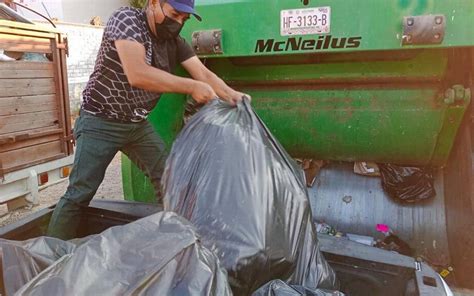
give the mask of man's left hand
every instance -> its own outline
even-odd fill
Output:
[[[247,97],[251,102],[251,96],[247,94],[241,92],[235,91],[234,91],[232,95],[229,96],[229,98],[224,99],[231,104],[233,105],[237,105],[240,101],[242,101],[244,97]]]

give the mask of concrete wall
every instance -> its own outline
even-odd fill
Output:
[[[123,6],[128,6],[128,1],[124,0],[80,0],[82,1],[74,0],[62,0],[63,15],[63,19],[65,22],[84,23],[89,23],[91,19],[95,16],[99,16],[105,25],[111,14],[117,9]]]
[[[83,25],[64,23],[58,23],[57,28],[66,33],[68,37],[69,49],[69,56],[67,60],[70,102],[71,106],[71,113],[77,113],[82,101],[82,92],[85,87],[94,68],[97,55],[101,43],[103,32],[103,27],[96,27],[87,25]]]
[[[127,0],[21,0],[20,3],[46,16],[50,16],[52,18],[57,18],[59,21],[73,23],[89,24],[92,18],[96,16],[99,16],[104,24],[105,24],[110,16],[116,9],[129,4]],[[42,18],[37,15],[22,8],[17,7],[19,13],[33,20],[42,20]]]

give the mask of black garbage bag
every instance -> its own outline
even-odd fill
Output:
[[[56,261],[65,255],[72,253],[77,246],[73,243],[63,241],[55,238],[45,237],[35,238],[23,242],[0,239],[0,253],[2,280],[2,291],[0,291],[2,295],[12,295],[23,286]]]
[[[112,227],[99,235],[94,235],[52,264],[17,291],[17,295],[180,295],[231,295],[226,272],[220,265],[217,256],[202,246],[194,227],[187,221],[174,213],[162,212],[123,226]],[[58,259],[52,253],[47,245],[45,252],[47,259]],[[27,274],[32,266],[19,267]]]
[[[406,167],[390,164],[379,164],[381,175],[383,188],[388,195],[395,200],[407,203],[413,203],[429,199],[436,196],[436,192],[434,186],[434,176],[431,169],[418,167]]]
[[[320,288],[337,289],[337,282],[333,271],[320,253],[312,218],[303,172],[288,155],[253,111],[247,100],[233,107],[220,100],[214,100],[198,112],[184,128],[173,145],[163,177],[165,209],[177,212],[192,222],[202,237],[204,245],[216,253],[229,274],[229,281],[234,293],[238,295],[248,295],[272,279],[282,279],[289,283],[303,286],[313,289]]]
[[[322,290],[321,289],[313,290],[300,286],[291,286],[287,284],[281,280],[273,280],[262,287],[253,293],[252,296],[343,296],[344,294],[340,292],[336,291]]]

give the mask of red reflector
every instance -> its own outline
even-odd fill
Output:
[[[39,186],[43,185],[47,183],[49,179],[48,173],[43,173],[38,176],[38,184]]]

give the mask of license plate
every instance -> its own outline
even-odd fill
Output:
[[[298,35],[321,34],[330,33],[330,21],[331,11],[330,7],[318,7],[314,8],[297,9],[287,10],[281,10],[281,36]]]

